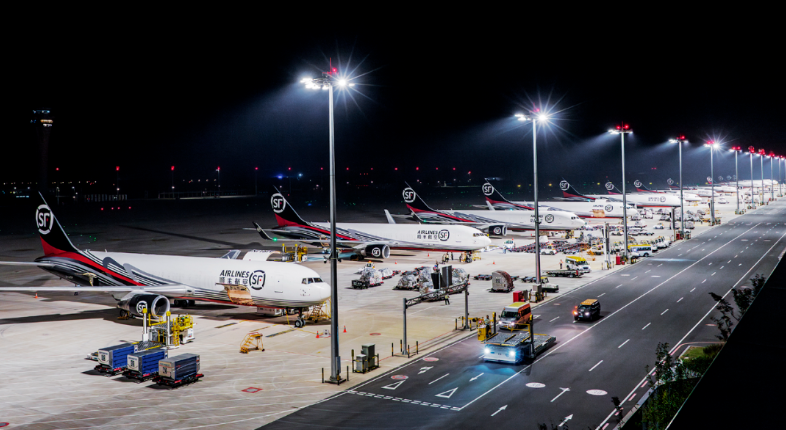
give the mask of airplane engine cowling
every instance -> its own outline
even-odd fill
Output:
[[[370,245],[360,252],[364,257],[381,258],[385,259],[390,257],[390,249],[388,245]]]
[[[118,302],[117,307],[126,311],[136,316],[142,316],[144,308],[148,310],[154,318],[155,317],[160,318],[165,316],[166,312],[170,310],[170,304],[168,298],[164,296],[152,294],[134,294],[136,295],[127,296]]]
[[[507,234],[507,227],[504,225],[492,225],[488,227],[488,234],[496,236],[506,236]]]

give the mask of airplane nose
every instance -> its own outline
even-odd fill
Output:
[[[322,302],[330,298],[331,298],[331,288],[329,284],[324,282],[320,283],[311,284],[314,291],[315,296],[319,298],[320,302]]]

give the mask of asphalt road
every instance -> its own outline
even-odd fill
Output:
[[[646,365],[653,365],[658,342],[667,342],[676,348],[689,341],[712,341],[718,329],[707,326],[715,304],[708,293],[726,294],[735,285],[750,285],[749,278],[756,273],[770,273],[778,263],[786,245],[786,200],[782,200],[709,231],[689,241],[676,245],[634,265],[593,282],[559,299],[536,308],[535,332],[557,336],[557,343],[531,362],[516,366],[483,362],[482,346],[473,335],[355,387],[282,418],[272,424],[340,428],[476,428],[491,426],[498,428],[537,428],[538,422],[557,425],[566,421],[570,428],[613,428],[616,422],[610,397],[618,395],[627,411],[646,391]],[[572,307],[587,298],[598,298],[602,305],[602,318],[594,322],[573,322]]]

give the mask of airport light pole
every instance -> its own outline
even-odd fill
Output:
[[[778,157],[779,161],[779,197],[783,197],[782,186],[783,181],[782,179],[781,168],[781,164],[784,160],[784,156],[780,156]]]
[[[624,250],[626,262],[629,262],[628,241],[627,216],[626,190],[625,177],[625,162],[624,139],[625,134],[632,133],[632,129],[630,129],[628,124],[616,125],[616,129],[610,129],[608,133],[615,134],[620,134],[621,138],[622,164],[622,185],[623,207],[623,218],[624,240]]]
[[[258,175],[258,167],[255,167],[255,197],[258,196]]]
[[[758,154],[760,158],[760,165],[761,181],[761,185],[760,196],[762,204],[763,206],[763,202],[765,190],[764,182],[763,167],[763,159],[766,154],[766,150],[762,149],[760,149]]]
[[[541,267],[540,256],[539,231],[539,226],[540,222],[538,206],[538,182],[537,159],[537,148],[536,144],[537,130],[537,122],[548,122],[548,116],[544,113],[539,113],[537,111],[530,115],[518,114],[515,115],[519,121],[531,121],[533,126],[533,176],[534,200],[533,204],[534,208],[535,230],[536,278],[536,287],[537,297],[542,297]]]
[[[171,187],[173,195],[173,199],[174,197],[174,188],[175,190],[174,183],[174,174],[175,166],[171,166]]]
[[[738,155],[741,150],[741,147],[735,146],[729,150],[735,153],[735,172],[736,186],[737,208],[735,213],[738,214],[740,213],[739,204],[739,184],[738,161]]]
[[[769,155],[769,156],[771,163],[771,201],[774,200],[774,182],[772,182],[774,178],[773,173],[773,159],[775,156],[774,152],[771,151]]]
[[[753,174],[753,168],[752,159],[754,152],[755,154],[755,149],[752,145],[748,147],[750,158],[749,156],[750,160],[751,182],[751,208],[755,210],[756,206],[754,200],[754,194],[753,181],[754,183]]]
[[[714,170],[713,155],[714,151],[717,147],[718,143],[712,140],[706,143],[705,146],[708,146],[710,148],[711,160],[711,176],[710,174],[711,190],[710,209],[711,215],[711,225],[715,225],[714,186]]]
[[[331,65],[330,70],[322,73],[320,78],[306,78],[301,81],[307,89],[328,91],[329,97],[329,159],[330,219],[330,242],[331,298],[331,371],[328,381],[332,383],[338,383],[342,382],[340,375],[341,365],[339,351],[337,272],[337,265],[338,253],[336,247],[336,204],[335,171],[334,130],[333,97],[335,84],[340,88],[355,86],[353,83],[348,83],[347,79],[340,77],[336,68]]]
[[[685,234],[684,227],[684,208],[682,176],[682,145],[689,143],[685,138],[683,134],[678,138],[669,140],[670,143],[677,143],[679,150],[679,172],[680,194],[680,212],[681,216],[680,223],[681,237],[684,241]]]

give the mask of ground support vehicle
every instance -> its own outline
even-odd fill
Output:
[[[496,271],[492,273],[491,278],[492,282],[491,289],[492,292],[511,292],[514,288],[513,279],[507,272],[503,271]]]
[[[556,342],[556,337],[544,334],[535,334],[531,337],[529,332],[521,331],[522,332],[506,333],[500,332],[490,335],[484,342],[484,352],[483,357],[484,361],[494,361],[513,364],[517,364],[525,358],[533,358],[545,350]]]
[[[569,256],[565,258],[566,268],[570,270],[577,270],[583,273],[590,273],[591,271],[589,264],[585,258],[578,256]]]
[[[352,287],[355,289],[359,288],[362,289],[381,285],[383,284],[381,271],[371,268],[364,268],[361,275],[360,279],[356,280],[352,280]]]
[[[574,307],[573,313],[575,322],[581,319],[585,319],[594,320],[600,317],[600,313],[601,307],[600,302],[596,299],[587,299],[580,303],[580,305]]]
[[[515,330],[531,323],[532,319],[531,306],[529,302],[514,302],[504,308],[500,314],[497,326],[498,330]]]
[[[127,357],[128,362],[126,370],[123,371],[123,374],[126,378],[135,380],[139,383],[152,378],[158,375],[159,363],[160,360],[167,358],[167,349],[160,347],[136,353],[129,354]]]
[[[187,353],[165,359],[160,360],[158,374],[153,380],[158,386],[168,386],[171,388],[176,388],[180,386],[198,381],[204,375],[199,373],[200,367],[200,355]]]
[[[536,283],[538,279],[534,276],[525,276],[521,278],[521,281],[527,283]],[[547,276],[542,275],[541,278],[541,283],[549,283],[549,280]]]
[[[579,270],[575,269],[565,269],[561,270],[557,269],[551,270],[545,270],[546,275],[553,277],[568,277],[572,278],[577,277],[582,277],[583,273]]]
[[[113,376],[123,371],[127,368],[127,356],[130,354],[155,348],[161,347],[163,344],[156,342],[135,342],[116,345],[97,350],[97,360],[99,364],[93,369],[108,376]]]

